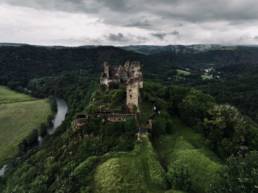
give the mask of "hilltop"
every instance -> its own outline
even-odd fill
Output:
[[[118,192],[125,189],[129,192],[174,192],[223,193],[229,189],[234,193],[248,193],[256,191],[255,187],[257,176],[252,171],[256,169],[257,151],[258,147],[257,116],[257,52],[257,47],[243,47],[209,48],[191,52],[192,47],[182,46],[175,51],[155,47],[159,52],[144,54],[137,51],[114,47],[93,47],[63,48],[22,45],[0,47],[0,83],[19,91],[37,97],[57,96],[65,99],[70,109],[66,119],[53,136],[46,138],[41,148],[33,148],[9,163],[6,178],[0,178],[1,191],[7,193],[12,191],[21,192],[76,192],[80,193],[109,191]],[[141,62],[143,86],[134,81],[128,81],[127,72],[124,62],[128,60]],[[134,82],[137,89],[130,89],[134,92],[130,101],[134,104],[128,109],[127,94]],[[103,61],[107,61],[112,72],[109,78],[103,72]],[[101,84],[100,75],[103,83],[112,82],[108,90]],[[135,96],[139,96],[138,102],[134,100]],[[136,103],[139,108],[133,108]],[[244,181],[237,181],[243,177]]]
[[[239,167],[245,167],[238,164],[239,160],[233,162],[227,159],[232,155],[237,155],[249,161],[248,167],[255,167],[251,160],[256,159],[257,154],[248,153],[257,149],[258,127],[235,108],[231,106],[218,104],[213,97],[193,88],[173,85],[165,86],[154,80],[144,80],[139,92],[139,103],[137,108],[126,108],[127,88],[131,76],[123,83],[121,74],[115,78],[111,76],[107,81],[102,77],[110,77],[103,73],[100,83],[98,78],[93,79],[82,87],[74,89],[73,81],[79,80],[83,82],[87,79],[82,79],[83,74],[75,79],[71,77],[63,94],[67,100],[70,109],[66,121],[52,137],[46,139],[42,146],[38,149],[33,149],[11,164],[7,175],[2,184],[2,192],[7,193],[15,191],[22,192],[76,192],[80,193],[93,192],[99,193],[114,192],[146,193],[193,192],[203,193],[222,192],[230,186],[233,193],[242,184],[234,180],[237,174],[231,173]],[[38,94],[43,93],[44,87],[37,87],[36,81],[32,93]],[[119,84],[110,86],[102,83],[115,82]],[[115,72],[122,68],[117,67],[109,71]],[[151,125],[146,125],[151,116]],[[251,177],[246,173],[246,178]],[[121,118],[121,114],[127,115]],[[125,72],[131,74],[130,70]]]

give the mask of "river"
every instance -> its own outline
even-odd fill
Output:
[[[1,168],[0,169],[0,177],[4,176],[6,168],[7,168],[7,165],[5,165]]]
[[[56,130],[62,123],[65,119],[66,115],[68,111],[68,107],[66,103],[63,99],[57,98],[56,97],[57,110],[56,114],[52,122],[53,122],[53,127],[49,129],[48,130],[48,134],[50,135],[54,134]],[[7,168],[7,165],[5,165],[1,168],[0,169],[0,177],[3,177]],[[40,135],[38,139],[39,140],[39,144],[41,144],[43,141],[42,137]]]
[[[68,107],[66,103],[63,99],[57,98],[56,97],[57,108],[57,112],[55,116],[53,122],[52,120],[53,124],[53,127],[49,129],[48,130],[48,134],[50,135],[54,134],[56,130],[62,123],[65,119],[66,115],[68,111]]]

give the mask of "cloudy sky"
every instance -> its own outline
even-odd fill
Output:
[[[108,45],[151,44],[156,45],[179,44],[200,44],[204,43],[227,44],[258,44],[258,0],[0,0],[0,42],[21,43],[25,43],[45,45],[66,45],[70,46],[85,45],[97,45],[101,44]]]

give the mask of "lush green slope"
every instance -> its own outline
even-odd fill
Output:
[[[154,82],[149,81],[144,83],[144,88],[141,92],[141,111],[138,121],[131,120],[121,123],[112,123],[106,122],[96,116],[91,117],[85,126],[76,131],[71,129],[71,121],[75,112],[96,110],[103,105],[113,109],[125,103],[124,95],[121,89],[107,91],[95,86],[91,87],[90,97],[85,98],[88,87],[69,87],[62,88],[59,84],[50,84],[53,94],[60,88],[64,91],[73,110],[56,134],[46,139],[40,148],[29,150],[21,159],[16,161],[15,165],[10,167],[4,180],[0,184],[3,193],[22,192],[43,193],[47,192],[52,193],[107,193],[111,192],[146,193],[224,193],[224,190],[232,180],[226,181],[224,186],[219,180],[224,178],[218,173],[229,166],[224,163],[229,156],[239,152],[242,137],[253,139],[254,144],[246,143],[245,145],[253,151],[257,144],[257,137],[253,137],[248,124],[237,110],[231,107],[216,104],[214,99],[194,89],[177,86],[166,87]],[[153,117],[153,128],[148,139],[145,134],[141,142],[136,141],[136,134],[139,125],[145,124],[149,117]],[[253,190],[254,177],[250,175],[247,185],[236,180],[240,188],[250,186]],[[157,106],[159,112],[153,112],[153,105]],[[242,173],[232,177],[237,179],[241,177]],[[223,176],[232,175],[225,170]],[[251,169],[257,169],[256,165],[252,164]],[[42,89],[49,90],[47,86]],[[216,184],[218,188],[213,191]],[[217,156],[221,155],[221,161]],[[231,193],[243,193],[238,191]],[[256,160],[252,158],[251,163]],[[254,126],[253,130],[258,131]],[[82,83],[87,82],[83,79]],[[41,84],[40,79],[37,83]]]
[[[112,157],[97,167],[95,175],[95,193],[118,193],[122,192],[139,193],[154,193],[163,192],[166,187],[165,173],[159,162],[150,142],[149,141],[147,136],[145,136],[142,142],[138,142],[135,146],[135,149],[131,152]]]
[[[95,174],[95,192],[99,193],[110,192],[130,192],[134,193],[149,192],[155,192],[160,193],[165,192],[170,183],[172,189],[171,192],[176,189],[181,189],[190,192],[207,192],[211,191],[211,186],[219,181],[219,172],[222,171],[223,166],[217,156],[205,146],[205,141],[200,134],[196,133],[192,129],[185,126],[177,119],[173,119],[173,128],[170,127],[172,134],[166,135],[161,135],[156,145],[156,152],[147,138],[143,138],[143,142],[138,142],[132,152],[117,154],[106,160],[97,167]],[[182,179],[179,184],[177,177]],[[167,172],[163,169],[162,164],[167,170]]]
[[[0,148],[0,162],[5,160],[13,156],[17,151],[17,146],[23,139],[29,135],[32,130],[39,127],[41,123],[47,122],[48,117],[52,112],[48,100],[37,100],[29,96],[12,91],[4,87],[0,87]]]
[[[170,135],[162,135],[157,143],[157,148],[162,160],[166,166],[168,171],[168,180],[173,184],[174,188],[182,188],[188,191],[203,192],[207,192],[210,190],[210,186],[215,183],[219,180],[219,172],[222,168],[222,166],[215,154],[205,147],[204,140],[201,135],[195,132],[191,129],[183,125],[181,121],[177,119],[173,119],[173,128]],[[177,176],[181,176],[182,180],[179,182],[176,178]]]

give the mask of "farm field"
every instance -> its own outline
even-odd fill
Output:
[[[49,102],[47,99],[36,99],[24,94],[18,93],[0,85],[0,164],[9,158],[15,155],[17,151],[17,146],[34,128],[38,128],[41,123],[47,122],[47,117],[52,114]]]

